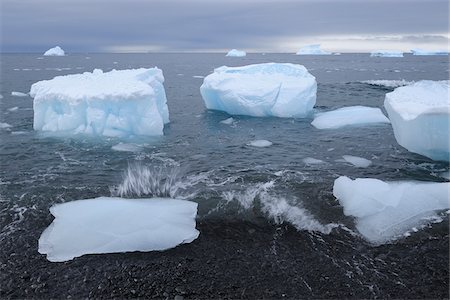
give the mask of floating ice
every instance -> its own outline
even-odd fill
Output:
[[[446,50],[427,50],[421,49],[415,48],[417,49],[411,49],[411,53],[412,51],[413,55],[420,56],[440,55],[447,55],[450,53]]]
[[[10,124],[2,122],[0,122],[0,129],[5,129],[13,127],[10,125]]]
[[[234,120],[231,116],[230,118],[220,121],[220,123],[227,125],[231,125],[234,121]]]
[[[92,72],[56,77],[51,80],[41,81],[32,85],[30,93],[34,100],[34,129],[49,132],[56,132],[60,131],[70,134],[82,133],[96,135],[124,137],[135,135],[149,136],[162,135],[164,124],[169,122],[169,115],[163,83],[164,79],[161,69],[156,68],[142,69],[115,70],[105,73],[97,69]]]
[[[202,79],[206,76],[197,75],[194,75],[193,78],[197,78]]]
[[[320,48],[321,45],[319,44],[311,44],[313,45],[308,45],[301,48],[296,54],[299,55],[330,55],[333,53],[325,51]]]
[[[372,51],[370,56],[373,57],[403,57],[403,53],[402,51],[386,50],[375,50],[377,51]]]
[[[46,56],[64,56],[65,54],[64,50],[58,46],[55,47],[50,49],[46,51],[43,55]]]
[[[309,157],[308,157],[301,160],[303,161],[303,162],[308,165],[321,164],[326,163],[322,160],[317,159]]]
[[[17,97],[27,97],[28,95],[28,94],[20,92],[14,91],[10,93],[12,94],[10,95]]]
[[[435,160],[450,161],[450,112],[449,81],[420,81],[412,85],[397,88],[392,92],[386,94],[384,105],[391,121],[396,139],[399,144],[410,151],[423,155]]]
[[[403,86],[414,84],[414,81],[407,81],[403,79],[401,80],[373,80],[361,81],[361,83],[363,83],[376,86],[380,86],[390,88],[394,88],[398,87]]]
[[[246,56],[246,52],[244,51],[239,50],[235,49],[233,49],[229,51],[226,55],[228,57],[244,57]]]
[[[256,140],[249,142],[247,145],[255,147],[268,147],[272,145],[273,143],[267,140]]]
[[[315,127],[319,129],[334,129],[350,125],[354,125],[380,123],[389,123],[388,118],[383,114],[379,108],[375,108],[362,106],[353,106],[349,107],[346,107],[327,112],[317,114],[312,123],[311,124]]]
[[[3,95],[0,94],[0,99],[3,99]]]
[[[15,106],[17,107],[8,108],[8,111],[13,112],[17,111],[19,108],[20,107]]]
[[[350,163],[356,167],[361,168],[365,168],[371,165],[372,163],[370,160],[360,157],[348,155],[344,155],[343,158],[346,162]]]
[[[111,149],[116,151],[129,152],[138,152],[142,150],[142,145],[130,143],[123,143],[121,142],[117,144],[112,146]]]
[[[308,72],[304,66],[286,63],[267,63],[263,64],[257,64],[240,67],[222,67],[215,69],[214,73],[206,77],[200,89],[201,94],[207,108],[224,111],[232,115],[247,115],[261,117],[267,116],[286,117],[304,117],[310,113],[316,101],[317,84],[315,78]]]
[[[128,199],[120,198],[100,197],[95,199],[81,200],[51,206],[50,211],[55,218],[53,222],[42,234],[39,240],[39,253],[47,255],[48,260],[54,262],[63,262],[87,254],[111,253],[137,251],[157,251],[169,249],[184,243],[190,243],[198,237],[199,233],[195,228],[195,219],[197,212],[197,203],[167,198],[139,199]]]
[[[408,181],[392,182],[384,182],[378,179],[360,178],[352,180],[344,175],[334,181],[333,194],[344,208],[344,214],[348,216],[352,216],[356,218],[356,226],[359,232],[369,241],[376,244],[380,244],[390,241],[399,237],[412,228],[427,223],[426,219],[436,215],[436,211],[448,209],[449,203],[450,183],[435,183]]]

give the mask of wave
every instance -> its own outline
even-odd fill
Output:
[[[369,84],[369,85],[385,87],[390,88],[395,88],[408,85],[414,84],[414,81],[407,81],[403,79],[401,80],[372,80],[360,81],[360,83]]]

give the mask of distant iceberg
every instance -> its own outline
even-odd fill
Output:
[[[46,56],[64,56],[65,54],[64,50],[58,46],[55,47],[50,49],[46,51],[43,55]]]
[[[386,50],[375,50],[377,51],[372,51],[370,56],[373,57],[403,57],[403,53],[402,51]]]
[[[304,117],[311,113],[316,100],[317,83],[314,76],[310,74],[304,66],[287,63],[267,63],[263,64],[257,64],[240,67],[222,67],[215,69],[213,74],[208,75],[199,90],[208,109],[224,111],[232,115],[246,115],[260,117],[274,116],[279,117]]]
[[[311,124],[318,129],[335,129],[346,126],[353,125],[361,125],[379,123],[389,123],[388,118],[383,114],[379,108],[368,107],[362,106],[352,106],[350,107],[345,107],[331,111],[317,114]]]
[[[419,81],[412,85],[397,88],[392,92],[386,94],[385,98],[384,105],[391,121],[396,139],[399,144],[410,151],[423,155],[435,160],[439,160],[450,161],[450,114],[449,81]]]
[[[430,218],[437,216],[437,211],[449,209],[449,203],[450,183],[437,183],[410,181],[388,182],[370,178],[358,178],[354,180],[344,176],[342,176],[334,181],[333,193],[343,207],[345,215],[356,217],[356,228],[367,240],[375,244],[382,244],[401,237],[410,230],[430,222]]]
[[[244,51],[239,50],[235,49],[233,49],[229,51],[226,55],[228,57],[244,57],[246,56],[246,52]]]
[[[94,135],[114,137],[145,136],[152,136],[163,135],[164,124],[169,122],[169,115],[163,83],[164,79],[162,71],[158,68],[144,69],[138,69],[104,72],[97,69],[90,73],[76,74],[56,77],[51,80],[46,80],[35,83],[31,87],[30,95],[34,98],[34,130],[50,132],[61,132],[69,134],[75,134],[80,133]]]
[[[319,44],[311,44],[313,45],[308,45],[301,48],[296,54],[299,55],[330,55],[333,53],[325,51],[320,48],[322,46]]]
[[[50,211],[55,219],[39,238],[39,253],[46,254],[49,261],[56,262],[67,261],[86,254],[94,254],[139,251],[159,251],[168,249],[184,243],[190,243],[198,237],[200,232],[196,230],[197,203],[189,201],[166,198],[138,199],[128,199],[120,198],[100,197],[95,199],[79,200],[51,206]]]
[[[440,55],[447,55],[450,53],[446,50],[427,50],[421,49],[415,48],[417,49],[411,49],[411,53],[412,51],[413,55],[419,56],[423,56]]]

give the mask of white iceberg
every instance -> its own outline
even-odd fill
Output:
[[[267,140],[256,140],[249,142],[247,145],[255,147],[268,147],[272,145],[273,143]]]
[[[228,57],[244,57],[246,56],[246,52],[241,50],[233,49],[229,51],[226,55]]]
[[[120,198],[100,197],[95,199],[79,200],[51,206],[50,211],[55,219],[42,234],[39,240],[39,253],[46,254],[49,261],[56,262],[66,261],[87,254],[94,254],[139,251],[159,251],[168,249],[184,243],[190,243],[198,237],[199,233],[195,228],[196,224],[195,220],[197,212],[197,203],[188,201],[165,198],[141,199],[128,199]]]
[[[412,85],[397,88],[392,92],[386,94],[384,104],[387,112],[392,124],[396,140],[402,146],[411,151],[428,157],[435,160],[439,160],[450,161],[450,114],[449,81],[419,81]]]
[[[379,108],[368,107],[362,106],[350,106],[323,113],[318,113],[311,124],[318,129],[335,129],[346,126],[353,125],[361,125],[380,123],[389,123],[389,119],[383,114]]]
[[[411,49],[411,53],[412,51],[413,55],[419,56],[423,56],[440,55],[447,55],[450,53],[446,50],[427,50],[421,49],[415,48],[417,49]]]
[[[223,66],[214,70],[213,74],[208,75],[204,80],[200,90],[202,96],[206,106],[209,109],[224,111],[232,115],[246,115],[260,117],[272,116],[281,117],[304,117],[311,113],[316,100],[317,83],[314,76],[310,74],[304,66],[287,63],[264,63],[238,67],[229,67]]]
[[[152,136],[163,135],[164,124],[169,122],[169,115],[163,83],[164,79],[161,69],[156,68],[142,69],[115,70],[105,73],[97,69],[92,72],[56,77],[51,80],[40,81],[32,85],[30,94],[34,99],[34,129],[39,131],[60,132],[71,134],[81,133],[102,136],[116,137],[139,136]]]
[[[64,56],[65,54],[64,50],[58,46],[55,47],[50,49],[46,51],[43,55],[46,56]]]
[[[375,50],[377,51],[372,51],[370,56],[373,57],[403,57],[403,53],[402,51],[386,50]]]
[[[296,54],[297,55],[330,55],[333,53],[325,51],[320,48],[321,45],[319,44],[311,44],[313,45],[308,45],[301,48]]]
[[[333,193],[343,207],[345,215],[355,217],[357,230],[369,241],[376,244],[384,243],[398,238],[411,229],[425,224],[441,210],[445,210],[449,208],[450,183],[435,183],[410,181],[386,182],[377,179],[365,178],[352,179],[342,176],[334,181]]]
[[[344,155],[342,156],[345,161],[359,168],[365,168],[371,165],[372,163],[370,160],[360,157],[348,155]]]

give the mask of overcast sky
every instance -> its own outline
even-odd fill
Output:
[[[1,28],[1,52],[42,52],[58,44],[68,52],[132,52],[223,51],[234,48],[257,52],[295,52],[305,44],[320,43],[325,50],[344,52],[365,52],[377,49],[408,50],[414,47],[430,49],[447,49],[449,41],[449,0],[238,0],[153,0],[0,0]]]

